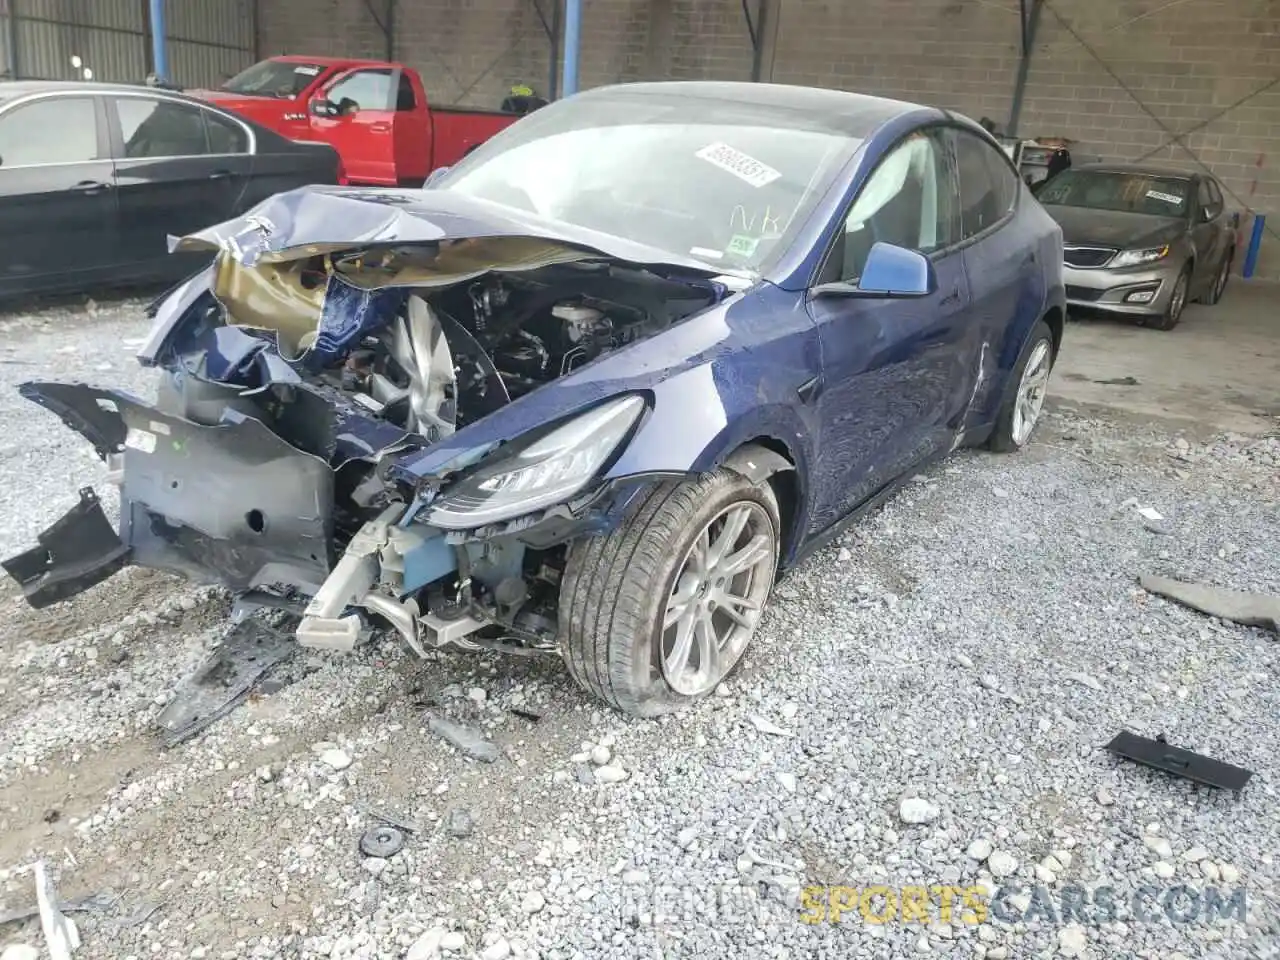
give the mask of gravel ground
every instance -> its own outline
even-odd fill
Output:
[[[226,598],[161,576],[130,570],[62,608],[31,612],[8,590],[2,604],[0,696],[0,912],[32,901],[32,862],[44,858],[66,898],[110,892],[77,917],[85,943],[76,957],[586,958],[607,957],[1260,957],[1280,955],[1280,836],[1275,758],[1280,755],[1280,710],[1274,637],[1200,616],[1142,592],[1135,579],[1146,570],[1242,588],[1280,591],[1280,439],[1171,435],[1165,428],[1059,408],[1022,456],[959,453],[782,582],[743,670],[702,707],[658,722],[633,721],[597,708],[571,685],[558,663],[443,654],[421,664],[384,639],[346,657],[312,657],[304,680],[245,705],[194,742],[163,752],[149,729],[176,682],[222,634]],[[10,554],[74,502],[76,488],[102,475],[88,445],[12,391],[23,378],[54,375],[150,389],[129,351],[146,330],[133,302],[86,312],[78,307],[0,319],[0,549]],[[1110,758],[1100,747],[1124,726],[1255,770],[1241,795],[1220,794]],[[1011,893],[981,919],[958,895],[948,917],[934,889],[902,923],[910,889],[981,885]],[[476,762],[426,728],[428,713],[481,730],[497,748],[492,762]],[[364,857],[357,842],[379,814],[412,824],[402,853]],[[1195,895],[1245,889],[1248,919],[1196,916]],[[1116,914],[1092,907],[1062,918],[1074,890],[1110,889]],[[40,943],[37,921],[0,926],[0,945]],[[1148,505],[1167,519],[1151,524],[1136,511]],[[825,907],[846,905],[838,924]]]

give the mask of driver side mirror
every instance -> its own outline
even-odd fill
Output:
[[[880,241],[871,247],[861,274],[856,284],[848,281],[836,281],[817,285],[811,292],[813,297],[875,298],[917,298],[927,296],[936,290],[936,278],[932,262],[923,253]]]
[[[337,115],[338,109],[336,105],[323,96],[318,96],[310,101],[309,106],[310,111],[313,115],[325,117],[333,117]]]

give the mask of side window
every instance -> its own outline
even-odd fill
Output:
[[[210,153],[215,155],[248,153],[249,147],[248,137],[243,127],[233,121],[206,110],[202,111],[206,126],[206,133]]]
[[[0,168],[42,164],[87,162],[99,159],[96,111],[92,98],[56,97],[17,107],[0,116]]]
[[[362,70],[348,75],[329,88],[326,94],[327,99],[341,108],[341,113],[346,114],[361,110],[387,110],[391,104],[391,72],[388,68],[378,70]]]
[[[994,148],[973,135],[962,131],[955,131],[957,168],[959,172],[962,236],[966,239],[980,233],[1005,217],[1016,203],[1019,185],[1017,177]]]
[[[119,120],[125,158],[163,158],[205,155],[209,152],[202,109],[172,101],[139,97],[122,97],[112,101]]]
[[[941,249],[953,243],[954,195],[941,142],[931,134],[918,133],[910,136],[886,155],[862,187],[846,219],[844,237],[835,250],[843,253],[839,279],[855,283],[860,276],[871,248],[876,242],[885,242],[926,253]]]
[[[407,74],[401,72],[398,85],[396,111],[413,111],[416,107],[416,100],[412,84]]]

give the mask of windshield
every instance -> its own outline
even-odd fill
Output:
[[[703,261],[716,269],[755,272],[799,227],[862,141],[832,129],[811,115],[749,103],[713,102],[667,94],[614,94],[554,103],[519,121],[441,177],[436,186]]]
[[[1163,216],[1184,216],[1188,210],[1189,180],[1130,172],[1067,170],[1059,174],[1043,187],[1037,197],[1042,203],[1113,211],[1142,213]]]
[[[294,98],[305,90],[324,69],[321,65],[289,61],[265,60],[248,68],[226,82],[222,89],[238,94],[282,98]]]

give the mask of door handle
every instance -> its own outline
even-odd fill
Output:
[[[1023,261],[1023,265],[1028,265],[1036,263],[1037,259],[1037,253],[1033,250],[1026,254]]]
[[[110,188],[110,184],[93,180],[83,180],[74,185],[71,189],[91,196]]]
[[[231,178],[231,172],[227,170],[218,170],[210,173],[208,179],[213,180],[219,180]]]
[[[958,289],[954,289],[940,301],[940,305],[950,305],[948,304],[959,302],[960,298],[960,293]]]
[[[374,132],[380,132],[378,133],[388,132],[392,129],[391,124],[387,122],[381,122],[379,123],[375,123],[370,126],[370,130]]]

